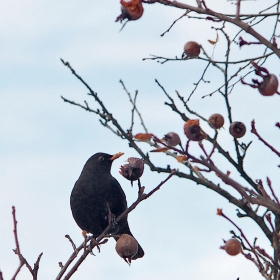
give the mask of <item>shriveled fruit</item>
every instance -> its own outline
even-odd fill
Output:
[[[122,165],[120,168],[120,174],[128,180],[132,182],[139,179],[142,175],[144,170],[144,163],[141,159],[133,157],[131,157],[127,159],[128,163],[129,164]]]
[[[187,42],[184,46],[184,51],[187,56],[191,58],[197,57],[200,53],[201,46],[196,42],[192,41]]]
[[[225,244],[224,248],[227,253],[232,256],[236,256],[237,255],[242,251],[242,247],[240,242],[236,239],[232,239],[228,240]]]
[[[246,126],[241,122],[232,122],[230,126],[229,131],[232,136],[236,138],[240,138],[244,136],[246,132]]]
[[[222,115],[218,114],[212,114],[209,118],[208,120],[210,124],[213,128],[217,129],[221,128],[224,124],[224,117]]]
[[[131,262],[132,257],[137,254],[138,248],[138,244],[136,240],[132,236],[127,234],[124,234],[120,236],[120,237],[117,241],[115,249],[119,256],[125,260],[129,265]]]
[[[169,133],[165,135],[163,139],[166,143],[167,145],[171,146],[175,146],[181,143],[181,142],[180,138],[178,134],[173,132],[169,132]]]
[[[194,119],[196,120],[189,120],[185,123],[184,128],[184,132],[188,139],[194,141],[201,141],[206,138],[206,135],[202,130],[199,125],[199,119]]]
[[[127,21],[135,20],[139,19],[143,14],[144,10],[142,5],[142,1],[140,0],[134,0],[126,1],[122,0],[120,1],[121,5],[121,15],[117,17],[116,22],[118,21],[122,22],[125,19],[129,20]]]
[[[241,83],[247,85],[248,85],[253,88],[258,88],[259,92],[264,96],[271,96],[275,94],[280,94],[278,91],[278,79],[274,74],[270,74],[270,72],[265,68],[260,66],[252,60],[251,63],[255,68],[255,74],[259,76],[264,80],[260,82],[258,79],[252,79],[253,84],[248,83],[241,79]]]

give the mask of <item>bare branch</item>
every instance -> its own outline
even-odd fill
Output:
[[[21,255],[19,243],[18,239],[17,230],[16,210],[14,206],[12,206],[12,212],[14,227],[14,231],[13,229],[15,241],[16,247],[15,251],[14,249],[15,254],[17,254],[19,258],[20,263],[19,266],[14,275],[12,278],[12,280],[16,279],[16,277],[25,263],[25,260],[24,260],[22,255]]]
[[[279,158],[280,156],[280,152],[277,151],[274,147],[269,144],[260,136],[255,127],[255,123],[254,119],[251,123],[252,128],[251,131],[252,133],[256,135],[261,142],[265,144],[265,146],[266,146],[272,150]]]
[[[268,199],[260,196],[255,197],[249,196],[246,192],[245,188],[240,184],[234,180],[230,178],[231,177],[221,171],[215,166],[211,163],[206,161],[202,156],[200,162],[198,159],[198,163],[200,163],[206,166],[211,170],[215,172],[219,178],[221,178],[224,183],[231,186],[236,190],[250,203],[264,206],[270,210],[275,213],[280,214],[280,205],[271,200]]]
[[[39,268],[39,263],[43,254],[42,252],[38,257],[33,269],[32,268],[27,261],[22,255],[20,251],[20,247],[18,239],[17,225],[16,214],[16,210],[14,206],[12,206],[12,212],[14,227],[14,238],[15,236],[16,249],[12,251],[14,251],[14,253],[18,255],[20,262],[18,269],[17,269],[12,278],[12,280],[15,280],[18,274],[23,266],[26,265],[28,269],[33,277],[33,280],[37,280],[37,276]]]
[[[185,13],[172,23],[172,24],[165,32],[161,34],[162,37],[171,30],[171,29],[175,24],[175,23],[187,15],[190,11],[187,10]]]
[[[135,94],[134,100],[133,101],[130,93],[126,88],[123,81],[121,79],[120,82],[122,85],[127,94],[128,94],[129,100],[133,106],[132,113],[132,117],[134,114],[134,112],[135,110],[138,115],[145,132],[148,133],[148,131],[147,127],[146,127],[143,119],[137,107],[136,106],[136,99],[138,92],[137,90]],[[131,126],[131,130],[132,132],[132,127],[133,125]],[[133,121],[131,122],[133,123]]]
[[[249,25],[243,21],[238,18],[235,17],[233,18],[224,14],[219,13],[207,8],[202,8],[193,6],[183,3],[175,1],[163,0],[158,0],[154,2],[156,2],[165,5],[172,6],[176,8],[193,11],[199,14],[201,14],[210,15],[219,19],[219,20],[231,23],[239,27],[257,39],[263,44],[267,46],[270,49],[279,57],[280,57],[280,50],[272,43],[265,38],[255,30]]]

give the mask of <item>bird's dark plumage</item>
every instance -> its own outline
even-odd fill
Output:
[[[98,237],[108,225],[108,214],[109,216],[108,205],[111,212],[116,218],[127,209],[127,203],[125,194],[117,180],[111,175],[111,166],[114,159],[119,157],[120,155],[115,156],[103,153],[97,153],[89,158],[84,167],[79,178],[76,182],[72,191],[70,199],[70,204],[73,216],[76,222],[81,229],[93,234],[94,237]],[[110,234],[128,234],[133,236],[129,228],[126,216],[110,229]],[[135,259],[143,257],[144,251],[138,243],[138,253],[131,259]]]

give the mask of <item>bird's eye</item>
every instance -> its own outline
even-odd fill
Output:
[[[104,157],[103,156],[99,156],[98,159],[98,161],[104,161]]]

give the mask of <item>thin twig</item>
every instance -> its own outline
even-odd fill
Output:
[[[136,106],[136,99],[138,92],[139,91],[136,91],[135,96],[133,101],[130,93],[125,86],[123,81],[121,79],[120,82],[122,84],[123,88],[126,92],[129,98],[129,100],[133,106],[133,111],[135,110],[138,115],[145,132],[148,133],[148,130],[141,115],[141,114]]]
[[[277,196],[276,195],[272,186],[271,179],[270,181],[269,177],[267,177],[267,183],[274,198],[278,204],[280,204]]]
[[[267,54],[261,55],[256,57],[233,61],[222,61],[212,60],[210,57],[203,48],[202,48],[207,58],[204,58],[200,56],[196,58],[190,58],[193,59],[202,60],[208,62],[209,62],[220,69],[223,73],[224,71],[224,69],[217,65],[220,64],[238,64],[247,62],[253,60],[259,60],[265,58],[267,58],[274,54],[274,52],[271,52]],[[189,59],[183,58],[179,58],[176,56],[175,58],[171,58],[154,55],[150,55],[151,57],[141,59],[144,60],[163,60],[163,62],[160,62],[163,64],[168,61],[182,61],[191,60]]]
[[[195,83],[195,86],[193,90],[190,94],[186,102],[185,103],[189,101],[191,97],[196,90],[198,86],[201,81],[208,82],[204,80],[204,76],[210,64],[210,61],[205,68],[202,74],[202,75],[197,83]]]
[[[270,49],[279,57],[280,57],[280,51],[277,47],[245,22],[235,17],[236,15],[235,13],[234,17],[230,17],[224,14],[216,12],[210,9],[197,7],[187,4],[176,1],[160,0],[159,0],[155,2],[165,5],[172,6],[179,9],[190,10],[195,12],[199,14],[208,15],[212,16],[224,22],[228,22],[239,27],[240,28],[244,30]]]
[[[174,21],[171,25],[165,32],[160,35],[161,36],[163,37],[166,33],[168,33],[175,24],[175,23],[187,15],[190,11],[188,9],[184,14]]]
[[[21,255],[19,242],[18,239],[17,227],[16,212],[15,206],[12,206],[12,212],[14,228],[13,233],[14,231],[14,235],[16,247],[17,248],[13,251],[17,254],[19,258],[20,263],[17,269],[12,278],[12,280],[16,279],[16,277],[25,263],[22,255]]]
[[[13,229],[15,239],[16,247],[17,248],[13,250],[15,254],[17,254],[19,258],[20,262],[19,266],[14,274],[12,278],[12,280],[15,280],[22,267],[23,267],[25,264],[28,269],[33,277],[33,280],[37,280],[37,278],[39,267],[39,263],[43,254],[42,252],[38,257],[33,269],[32,268],[27,261],[22,255],[20,251],[20,247],[19,245],[17,228],[16,211],[15,206],[12,206],[12,212],[14,227],[14,231]]]
[[[73,250],[76,250],[77,249],[75,244],[69,235],[65,235],[65,236],[69,241],[71,244],[73,248]]]
[[[252,129],[251,127],[251,132],[257,136],[259,140],[263,143],[279,157],[280,157],[280,152],[278,151],[272,146],[261,137],[257,131],[256,127],[255,126],[255,120],[252,120],[251,125]]]

